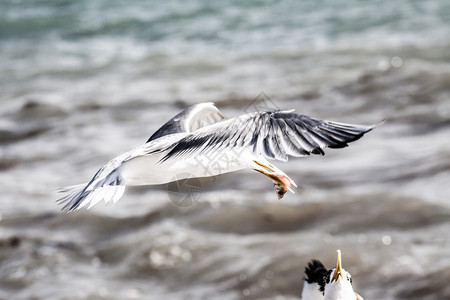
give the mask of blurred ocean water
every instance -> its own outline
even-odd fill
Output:
[[[0,1],[0,299],[299,299],[305,265],[313,257],[333,266],[336,248],[342,249],[344,267],[352,273],[355,289],[366,299],[450,299],[450,2],[442,0],[426,1],[230,1],[226,2],[186,1],[22,1]],[[99,204],[89,211],[66,214],[55,204],[57,187],[87,182],[97,169],[113,157],[143,143],[163,123],[189,104],[212,100],[229,118],[256,109],[262,100],[274,107],[343,122],[370,124],[388,118],[386,123],[345,149],[326,151],[327,155],[275,163],[301,186],[295,193],[277,201],[270,181],[254,172],[242,172],[202,180],[198,204],[190,207],[173,206],[166,186],[130,188],[114,207]]]

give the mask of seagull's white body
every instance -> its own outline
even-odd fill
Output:
[[[309,284],[311,283],[309,283],[305,283],[303,287],[303,289],[301,299],[304,300],[324,300],[324,296],[320,291],[320,286],[316,283]]]
[[[62,189],[67,195],[59,200],[70,211],[89,205],[89,207],[102,200],[116,203],[122,196],[126,186],[149,185],[162,184],[186,178],[214,176],[243,169],[251,168],[271,178],[279,199],[296,184],[286,174],[268,162],[266,158],[287,161],[288,156],[304,156],[312,154],[324,154],[323,149],[327,147],[340,148],[359,138],[375,126],[353,125],[315,119],[288,111],[274,111],[250,113],[229,120],[211,103],[202,103],[190,107],[181,112],[162,126],[159,130],[154,133],[146,143],[113,159],[100,169],[88,183]]]
[[[187,157],[179,161],[175,164],[171,161],[161,161],[162,158],[167,155],[169,151],[165,151],[151,155],[141,155],[125,162],[122,167],[122,175],[129,186],[162,184],[173,181],[176,174],[178,180],[186,178],[215,176],[227,172],[231,172],[252,167],[252,160],[259,159],[245,148],[238,152],[228,151],[221,149],[214,153],[214,157],[208,154],[201,152],[194,156]],[[167,139],[169,142],[174,143],[186,134],[173,134],[167,137],[162,137],[159,139]]]

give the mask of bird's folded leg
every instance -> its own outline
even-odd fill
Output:
[[[280,170],[274,166],[269,164],[264,164],[255,160],[254,159],[254,163],[258,166],[254,169],[259,172],[272,179],[275,192],[276,192],[278,199],[282,199],[286,192],[290,190],[293,194],[294,192],[291,187],[292,185],[296,187],[297,185],[284,173]]]

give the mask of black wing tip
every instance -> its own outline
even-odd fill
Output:
[[[74,187],[70,188],[61,188],[56,192],[61,193],[67,193],[66,195],[56,200],[57,205],[63,205],[63,206],[60,211],[67,211],[68,213],[73,211],[77,209],[83,201],[88,194],[89,193],[85,191],[84,185]]]
[[[313,154],[320,155],[324,156],[325,154],[324,150],[322,148],[318,147],[316,148],[315,148],[310,152]]]
[[[61,198],[61,199],[56,200],[58,206],[59,205],[63,205],[61,209],[61,211],[65,211],[68,213],[69,213],[77,209],[81,202],[82,201],[77,201],[78,199],[74,201],[75,200],[70,200]]]
[[[343,138],[337,141],[334,141],[334,143],[327,146],[329,148],[333,148],[335,149],[347,147],[349,143],[355,142],[361,138],[367,133],[371,131],[375,128],[384,124],[388,120],[384,118],[381,122],[371,125],[357,125],[338,123],[331,121],[330,123],[328,120],[327,124],[332,126],[326,130],[332,134],[335,134],[329,131],[329,129],[333,130],[333,129],[338,131],[334,133],[336,133],[344,136],[346,135],[345,139]]]

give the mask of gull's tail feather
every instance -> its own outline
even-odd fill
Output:
[[[62,210],[68,209],[68,212],[84,207],[88,204],[88,209],[102,200],[104,200],[106,204],[110,203],[116,203],[122,196],[125,190],[125,186],[122,177],[121,177],[118,169],[115,169],[104,177],[103,178],[99,178],[103,173],[101,168],[88,184],[84,184],[66,187],[59,190],[60,193],[65,193],[65,196],[56,201],[63,206]]]

